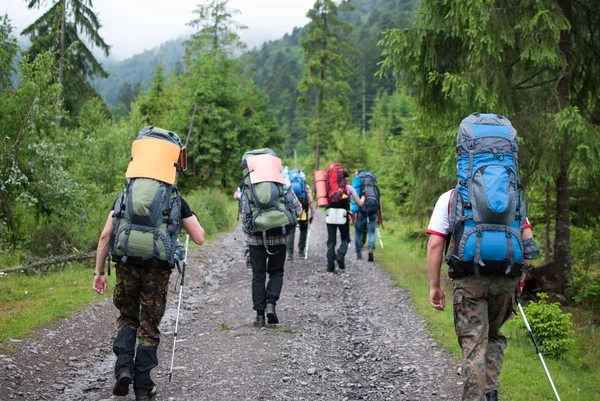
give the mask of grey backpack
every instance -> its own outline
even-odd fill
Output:
[[[243,179],[240,185],[241,190],[240,203],[240,213],[244,218],[243,223],[245,232],[252,234],[259,232],[268,233],[285,232],[294,227],[297,221],[293,206],[294,195],[290,186],[285,184],[281,172],[281,161],[271,149],[266,148],[245,152],[242,158]],[[258,156],[266,156],[254,158]]]

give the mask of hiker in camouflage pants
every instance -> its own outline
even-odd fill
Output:
[[[463,400],[469,400],[478,401],[483,399],[482,389],[489,391],[497,391],[499,387],[499,378],[503,360],[504,350],[507,344],[506,339],[499,330],[503,323],[510,317],[511,307],[518,281],[518,277],[488,276],[477,277],[469,276],[453,280],[453,305],[455,329],[458,340],[463,356],[463,364],[462,373],[464,380]]]
[[[165,311],[168,286],[171,269],[166,267],[153,267],[129,265],[118,263],[116,267],[116,274],[117,278],[113,298],[114,305],[119,309],[120,313],[117,324],[119,330],[126,328],[136,330],[138,344],[145,346],[158,346],[160,342],[160,332],[158,327]]]
[[[512,277],[501,274],[476,276],[470,275],[453,279],[453,306],[455,330],[463,356],[463,401],[498,401],[499,378],[504,356],[504,350],[507,344],[506,338],[500,333],[501,326],[510,316],[514,294],[520,295],[525,278],[525,272],[519,277]],[[452,190],[440,196],[433,212],[427,231],[430,236],[427,248],[427,257],[430,280],[430,303],[433,308],[443,311],[445,307],[445,296],[440,284],[441,268],[447,236],[450,232],[449,219],[449,201]],[[521,238],[533,241],[531,226],[526,219]],[[533,251],[524,246],[524,264],[529,265],[528,255],[532,260],[537,257],[537,248]]]

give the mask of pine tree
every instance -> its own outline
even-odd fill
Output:
[[[307,16],[311,21],[307,29],[307,38],[300,39],[304,50],[305,70],[298,87],[299,91],[307,93],[298,100],[303,104],[311,103],[309,97],[315,98],[312,107],[313,114],[307,122],[309,138],[316,146],[315,160],[316,158],[315,170],[319,169],[320,157],[323,145],[332,140],[331,133],[335,131],[344,132],[349,129],[351,119],[350,114],[348,96],[352,91],[348,83],[348,78],[353,72],[347,56],[356,54],[347,38],[352,29],[350,25],[339,20],[338,11],[350,6],[348,0],[341,0],[339,5],[331,0],[317,0]]]
[[[58,82],[63,85],[64,107],[72,114],[76,115],[82,103],[82,98],[97,97],[96,92],[88,82],[88,78],[108,76],[91,51],[79,37],[79,32],[84,34],[91,45],[100,48],[107,57],[109,53],[109,47],[98,33],[101,25],[93,9],[92,0],[55,0],[47,11],[33,23],[23,30],[22,34],[29,35],[32,45],[26,53],[31,61],[40,53],[49,50],[57,50],[56,59],[58,66]],[[29,0],[28,8],[41,7],[45,2],[41,0]],[[70,66],[68,74],[65,80],[65,63]],[[60,104],[62,97],[60,93],[57,100]]]
[[[554,186],[556,193],[555,239],[554,262],[548,273],[558,282],[559,292],[564,290],[570,270],[570,182],[574,170],[585,164],[589,166],[590,158],[598,153],[597,131],[600,115],[598,84],[600,79],[600,43],[597,39],[600,32],[600,15],[593,6],[594,1],[549,0],[533,2],[522,0],[491,1],[487,0],[465,1],[423,0],[419,10],[420,18],[411,30],[388,30],[383,41],[385,60],[381,68],[399,75],[398,84],[415,94],[419,106],[417,112],[422,125],[421,130],[429,133],[443,150],[437,161],[447,176],[452,169],[452,139],[461,118],[475,111],[496,112],[510,117],[524,139],[522,150],[524,169],[532,180]],[[584,158],[578,151],[583,147],[589,150]],[[435,134],[430,127],[435,127],[440,130]]]

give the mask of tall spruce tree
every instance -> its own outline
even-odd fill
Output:
[[[58,97],[59,102],[64,101],[64,108],[72,114],[76,115],[84,98],[98,97],[97,93],[88,82],[88,78],[108,76],[102,66],[79,36],[79,32],[83,33],[90,45],[100,48],[107,57],[110,49],[98,32],[101,25],[93,9],[92,0],[55,0],[47,11],[33,23],[23,30],[22,34],[29,35],[32,45],[26,53],[32,61],[41,52],[49,50],[55,50],[58,67],[58,82],[63,85],[63,90]],[[45,4],[45,0],[30,0],[27,8],[40,8]],[[65,63],[70,67],[65,78]]]
[[[600,56],[600,15],[592,0],[548,0],[533,2],[522,0],[487,0],[465,1],[424,0],[419,7],[419,19],[411,30],[388,30],[383,41],[385,59],[381,71],[392,70],[399,75],[398,84],[413,92],[417,99],[422,132],[428,132],[442,151],[437,161],[447,177],[453,169],[453,138],[460,119],[476,110],[500,113],[510,117],[524,139],[522,148],[523,166],[530,180],[553,186],[556,194],[554,262],[547,267],[547,274],[556,284],[553,289],[564,292],[570,270],[570,184],[575,171],[582,171],[584,166],[596,170],[590,163],[598,152],[597,130],[600,119],[599,85],[600,71],[597,67]],[[428,177],[433,183],[439,177]]]
[[[311,21],[307,28],[307,37],[300,40],[304,49],[305,69],[298,87],[299,91],[307,93],[298,100],[304,105],[311,104],[313,114],[307,121],[309,140],[316,146],[315,157],[315,170],[319,169],[321,151],[330,138],[331,133],[336,131],[341,132],[347,131],[351,122],[348,95],[353,92],[348,82],[348,77],[353,73],[348,56],[355,54],[351,43],[347,38],[352,29],[352,25],[342,22],[338,17],[338,11],[350,7],[349,0],[341,0],[339,4],[331,0],[317,0],[307,16]]]
[[[266,110],[267,98],[254,85],[251,78],[242,73],[242,64],[234,57],[246,47],[236,33],[245,27],[231,20],[238,10],[229,9],[227,0],[211,0],[198,6],[194,13],[198,17],[188,24],[197,30],[186,44],[185,73],[178,78],[183,89],[179,121],[180,131],[188,133],[186,139],[194,183],[209,183],[223,187],[230,187],[239,182],[239,160],[244,151],[258,147],[270,146],[275,147],[281,142],[274,121]]]

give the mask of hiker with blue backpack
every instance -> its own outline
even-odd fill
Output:
[[[252,271],[252,294],[253,308],[256,314],[253,325],[258,328],[265,327],[266,323],[273,324],[279,323],[279,318],[276,312],[276,305],[280,297],[283,284],[284,266],[286,259],[286,242],[287,233],[295,229],[297,218],[302,212],[302,206],[284,177],[281,161],[271,149],[265,148],[246,152],[242,157],[243,180],[240,185],[241,191],[239,206],[239,212],[242,217],[243,230],[247,235]]]
[[[440,272],[444,254],[453,288],[454,325],[463,358],[463,401],[498,401],[499,379],[507,342],[500,329],[510,316],[514,299],[521,294],[526,274],[531,268],[530,261],[537,258],[539,253],[527,217],[526,204],[519,177],[517,132],[508,119],[500,115],[474,113],[461,121],[457,137],[458,169],[456,186],[440,196],[434,208],[427,232],[430,236],[427,248],[427,257],[430,280],[430,303],[433,308],[443,311],[445,307],[445,296],[440,286]]]
[[[298,226],[300,233],[298,244],[299,257],[307,258],[308,252],[307,245],[307,234],[311,225],[315,214],[315,206],[313,200],[312,192],[310,187],[306,182],[306,178],[304,173],[298,169],[293,169],[289,171],[289,177],[291,188],[302,205],[302,212],[298,218]],[[296,230],[290,230],[287,237],[288,253],[288,260],[293,261],[293,257],[295,240],[295,234]]]
[[[375,174],[369,170],[357,170],[352,181],[352,185],[357,193],[362,193],[365,197],[364,205],[360,206],[352,198],[351,205],[351,211],[355,216],[354,222],[355,234],[355,248],[357,259],[362,259],[362,249],[365,243],[365,235],[368,239],[368,262],[374,262],[375,239],[375,233],[376,229],[381,223],[381,213],[382,209],[379,188],[378,190]]]
[[[205,232],[187,203],[179,194],[175,185],[177,173],[185,170],[187,165],[185,149],[176,133],[155,127],[146,127],[140,131],[132,146],[131,158],[126,174],[127,182],[125,188],[116,199],[106,221],[98,242],[93,287],[101,295],[107,290],[107,280],[105,275],[104,264],[109,254],[115,265],[117,279],[112,299],[119,312],[117,320],[118,332],[113,343],[113,351],[116,355],[115,370],[116,381],[112,393],[118,396],[127,396],[132,380],[136,401],[149,401],[157,392],[150,375],[151,370],[158,365],[157,350],[160,340],[159,325],[165,311],[169,278],[173,268],[185,258],[187,252],[177,238],[183,226],[192,240],[200,246],[204,242]]]

